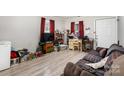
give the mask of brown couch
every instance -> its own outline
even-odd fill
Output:
[[[65,67],[63,75],[66,76],[103,76],[107,73],[105,72],[109,72],[109,70],[110,70],[114,60],[118,58],[120,56],[124,54],[124,49],[123,47],[116,44],[114,44],[110,46],[111,47],[107,49],[105,48],[101,48],[99,47],[95,50],[90,51],[85,57],[81,59],[75,64],[71,63],[72,62],[67,63],[66,67]],[[105,65],[103,65],[105,66],[97,69],[95,69],[87,65],[84,64],[87,63],[96,63],[103,59],[104,57],[108,56],[109,56],[107,61]]]
[[[124,55],[120,56],[116,59],[114,60],[112,65],[110,69],[109,71],[108,69],[107,73],[106,71],[104,75],[107,76],[124,76]]]

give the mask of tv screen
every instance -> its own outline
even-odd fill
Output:
[[[54,34],[48,33],[44,33],[43,37],[41,38],[41,42],[54,41]]]

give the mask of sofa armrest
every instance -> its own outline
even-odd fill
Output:
[[[62,75],[67,76],[80,76],[82,70],[79,66],[74,64],[70,62],[68,63],[67,64],[64,70],[64,74]]]
[[[101,52],[99,51],[104,48],[101,47],[97,47],[96,50],[97,52]]]
[[[79,66],[70,62],[68,63],[67,64],[64,70],[64,74],[60,75],[63,76],[95,76],[95,75],[91,73],[81,69]]]

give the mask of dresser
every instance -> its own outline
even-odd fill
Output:
[[[78,39],[69,39],[69,49],[73,50],[78,49],[76,50],[82,51],[82,40]]]

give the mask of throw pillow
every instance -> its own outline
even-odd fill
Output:
[[[103,58],[104,58],[107,52],[107,49],[103,48],[105,49],[101,49],[99,52],[100,56]]]
[[[86,63],[84,64],[92,67],[95,69],[97,69],[103,67],[107,61],[108,57],[106,57],[97,63]]]

